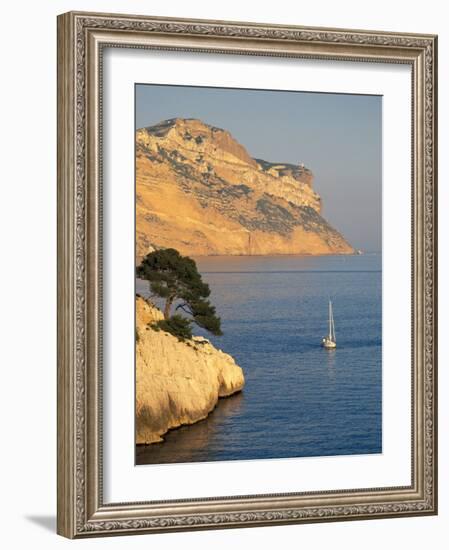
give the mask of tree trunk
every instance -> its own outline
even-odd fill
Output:
[[[164,311],[164,319],[167,320],[170,318],[170,312],[174,297],[168,297],[165,304]]]

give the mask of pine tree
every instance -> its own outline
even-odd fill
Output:
[[[153,251],[147,255],[137,269],[137,275],[140,279],[147,280],[152,294],[164,299],[165,303],[163,311],[164,315],[164,321],[159,322],[159,327],[183,338],[191,337],[191,322],[215,335],[221,335],[221,320],[216,314],[215,308],[207,298],[211,295],[209,285],[203,282],[194,260],[186,256],[182,256],[178,251],[172,248]],[[171,315],[172,307],[176,302],[176,310],[181,310],[190,316],[186,318],[180,315]]]

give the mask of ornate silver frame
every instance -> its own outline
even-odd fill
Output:
[[[221,528],[437,514],[437,396],[436,392],[437,310],[436,266],[437,252],[436,214],[436,119],[437,37],[432,35],[408,34],[283,26],[246,23],[71,12],[58,17],[58,522],[58,533],[71,538],[213,528]],[[102,493],[102,444],[101,261],[101,52],[105,46],[165,49],[211,53],[318,58],[332,60],[370,61],[409,64],[412,69],[413,178],[412,225],[413,330],[412,339],[412,484],[404,487],[297,493],[135,503],[104,504]]]

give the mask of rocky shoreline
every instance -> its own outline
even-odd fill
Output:
[[[162,312],[150,302],[141,297],[136,297],[136,444],[149,444],[163,441],[163,435],[169,430],[180,426],[197,422],[207,417],[217,404],[219,398],[228,396],[241,391],[245,384],[243,372],[231,356],[214,347],[206,338],[195,337],[191,340],[181,341],[171,334],[151,327],[152,323],[163,318]]]

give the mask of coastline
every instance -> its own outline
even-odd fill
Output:
[[[220,399],[212,413],[199,422],[167,432],[163,445],[138,446],[136,451],[138,464],[160,464],[277,458],[381,453],[382,416],[381,399],[382,364],[381,301],[381,255],[372,253],[359,257],[260,257],[206,257],[198,262],[198,269],[212,290],[211,298],[222,319],[224,336],[211,338],[212,343],[231,354],[244,369],[246,384],[243,392],[232,399]],[[329,291],[333,302],[339,346],[334,354],[325,353],[321,345],[321,337],[326,333]],[[147,293],[147,283],[137,281],[138,292]]]
[[[161,434],[160,440],[147,443],[135,443],[136,450],[138,448],[144,448],[157,447],[163,445],[165,442],[165,437],[170,434],[174,433],[186,427],[196,425],[206,421],[211,417],[222,402],[237,396],[243,393],[243,388],[226,395],[220,395],[216,402],[210,411],[203,416],[203,417],[193,421],[184,423],[168,428],[167,431]]]
[[[136,300],[137,339],[136,346],[136,444],[151,444],[162,441],[162,436],[170,429],[195,423],[206,418],[215,407],[219,398],[229,396],[242,390],[245,381],[243,372],[231,356],[218,349],[208,340],[202,337],[194,337],[190,340],[182,341],[166,331],[151,329],[151,324],[162,318],[162,312],[155,306],[140,296]]]

